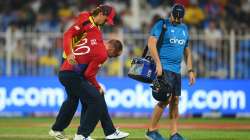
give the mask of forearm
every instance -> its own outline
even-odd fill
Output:
[[[190,49],[186,49],[185,58],[186,56],[185,61],[187,62],[185,62],[187,66],[188,71],[189,70],[192,70],[193,68],[192,61],[192,57]]]
[[[189,85],[193,85],[195,82],[195,77],[192,64],[192,59],[191,50],[189,48],[185,48],[185,59],[186,57],[185,61],[186,59],[186,64],[188,69],[189,81]]]
[[[160,63],[160,59],[158,53],[156,45],[157,43],[157,39],[151,36],[150,35],[148,42],[148,46],[150,53],[152,57],[156,64],[157,62],[159,64]]]

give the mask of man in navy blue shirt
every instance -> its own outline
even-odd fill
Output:
[[[164,110],[169,103],[170,130],[171,133],[170,140],[181,140],[184,138],[178,133],[177,128],[178,110],[179,96],[181,96],[181,76],[180,74],[181,62],[184,54],[184,56],[188,70],[189,84],[192,85],[195,83],[195,77],[192,65],[191,49],[188,46],[189,36],[187,27],[182,21],[184,16],[185,10],[183,6],[179,4],[175,4],[172,9],[170,17],[165,20],[165,22],[167,29],[164,35],[163,43],[158,51],[156,45],[159,38],[162,30],[163,20],[159,21],[155,24],[151,30],[150,36],[148,40],[148,45],[150,53],[156,64],[156,71],[158,77],[163,76],[165,80],[166,80],[172,84],[171,90],[171,96],[168,100],[164,101],[159,101],[155,108],[151,118],[150,124],[148,130],[146,134],[146,138],[153,140],[165,140],[158,131],[157,125]]]

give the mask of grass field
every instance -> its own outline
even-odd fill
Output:
[[[250,140],[250,119],[234,119],[181,119],[180,122],[181,126],[180,132],[186,139],[191,140]],[[0,118],[0,140],[52,140],[54,139],[48,136],[48,132],[52,123],[54,122],[54,118]],[[122,130],[126,131],[130,133],[130,135],[127,139],[131,140],[134,139],[144,139],[144,136],[148,120],[147,118],[133,119],[117,118],[112,119],[116,125]],[[74,119],[69,128],[65,130],[66,134],[71,138],[72,138],[77,128],[79,120],[78,118]],[[168,123],[167,119],[163,119],[160,123],[160,132],[167,138],[169,135],[168,127]],[[104,137],[102,130],[99,125],[91,136],[98,139],[103,139]],[[224,125],[226,127],[220,127]],[[204,126],[211,125],[208,127]]]

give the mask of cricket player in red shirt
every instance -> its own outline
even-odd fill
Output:
[[[104,43],[100,26],[106,23],[113,24],[113,19],[115,12],[111,6],[105,5],[101,5],[91,12],[84,12],[79,15],[74,25],[69,28],[64,34],[64,58],[67,60],[64,60],[59,73],[59,80],[64,86],[68,96],[61,107],[55,122],[49,134],[59,140],[68,140],[63,133],[63,130],[70,124],[78,105],[79,98],[83,106],[82,107],[80,122],[77,133],[74,138],[74,140],[90,140],[90,136],[99,120],[100,120],[106,136],[106,139],[120,139],[128,136],[130,134],[116,130],[108,113],[106,102],[103,95],[103,91],[99,83],[97,82],[96,77],[98,70],[108,57],[118,57],[122,51],[122,43],[118,40],[110,40],[106,43]]]

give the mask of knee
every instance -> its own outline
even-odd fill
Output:
[[[103,104],[103,102],[102,95],[98,92],[97,92],[92,96],[93,98],[93,102],[91,102],[97,106],[95,107],[102,108]]]
[[[72,97],[70,97],[70,96],[66,98],[65,102],[67,102],[72,105],[78,105],[78,98]]]
[[[95,105],[94,103],[93,105],[96,111],[97,112],[101,114],[104,110],[104,106],[102,98],[98,96],[96,99]]]
[[[164,109],[168,104],[170,102],[166,101],[163,101],[165,102],[161,101],[156,104],[159,106],[159,107]]]
[[[171,104],[170,102],[171,106],[175,107],[178,106],[179,101],[179,97],[177,96],[172,96],[170,100]]]

